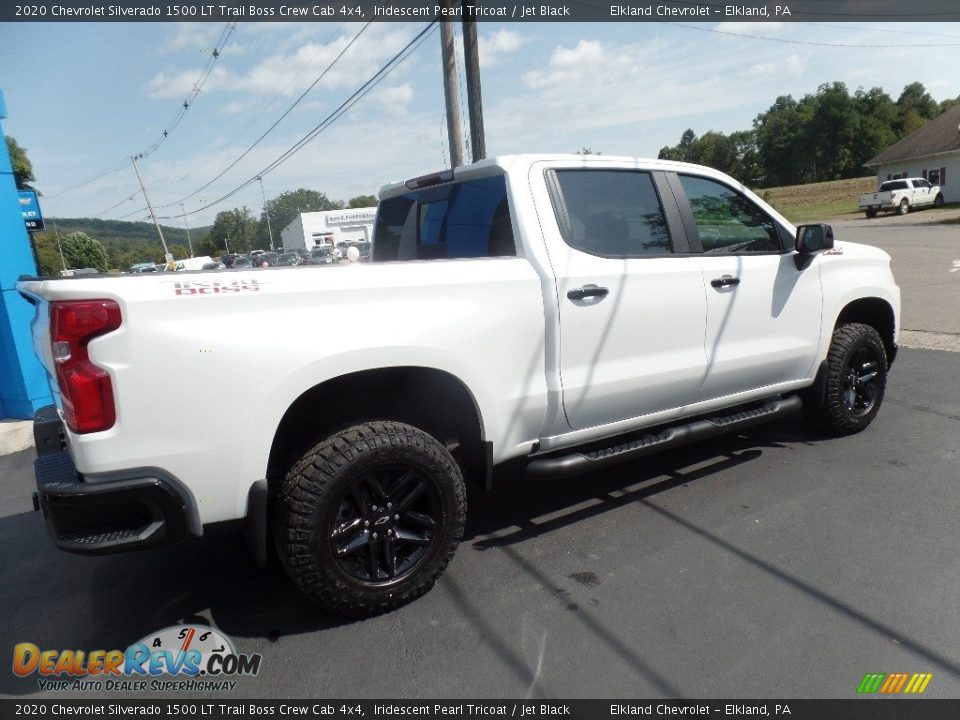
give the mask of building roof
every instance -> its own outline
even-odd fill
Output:
[[[956,151],[960,153],[960,105],[955,105],[930,121],[925,125],[884,150],[864,164],[869,168],[885,163],[901,161]]]

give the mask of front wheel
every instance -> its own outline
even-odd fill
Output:
[[[909,201],[905,198],[900,201],[897,210],[897,214],[902,215],[906,215],[910,210]]]
[[[942,194],[938,194],[935,198],[934,203],[933,203],[935,208],[941,208],[944,204],[944,199]]]
[[[434,438],[415,427],[397,422],[377,421],[357,425],[337,433],[312,448],[289,470],[274,507],[274,536],[280,559],[289,575],[310,599],[328,611],[355,617],[368,616],[395,609],[427,592],[449,563],[463,534],[466,514],[465,489],[461,471],[447,449]]]
[[[804,407],[806,417],[827,432],[839,435],[856,433],[866,428],[878,413],[884,396],[888,366],[886,350],[879,333],[871,326],[858,323],[848,323],[835,328],[827,358],[826,392],[824,398],[807,398]]]

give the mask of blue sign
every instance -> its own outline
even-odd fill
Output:
[[[21,211],[27,232],[44,230],[44,223],[36,192],[31,190],[21,191],[18,192]]]

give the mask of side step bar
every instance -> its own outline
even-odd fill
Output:
[[[800,408],[802,402],[797,395],[768,402],[762,406],[725,415],[697,420],[684,425],[669,427],[656,434],[647,434],[633,440],[603,448],[533,459],[528,466],[527,473],[531,480],[547,480],[580,474],[648,455],[657,452],[768,421],[780,416],[792,413]]]

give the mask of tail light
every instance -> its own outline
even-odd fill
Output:
[[[87,351],[89,341],[119,328],[121,324],[121,312],[116,302],[109,300],[85,300],[81,301],[55,301],[50,304],[51,343],[57,378],[62,398],[65,422],[71,431],[79,434],[108,430],[116,420],[111,378],[106,371],[90,362]]]

